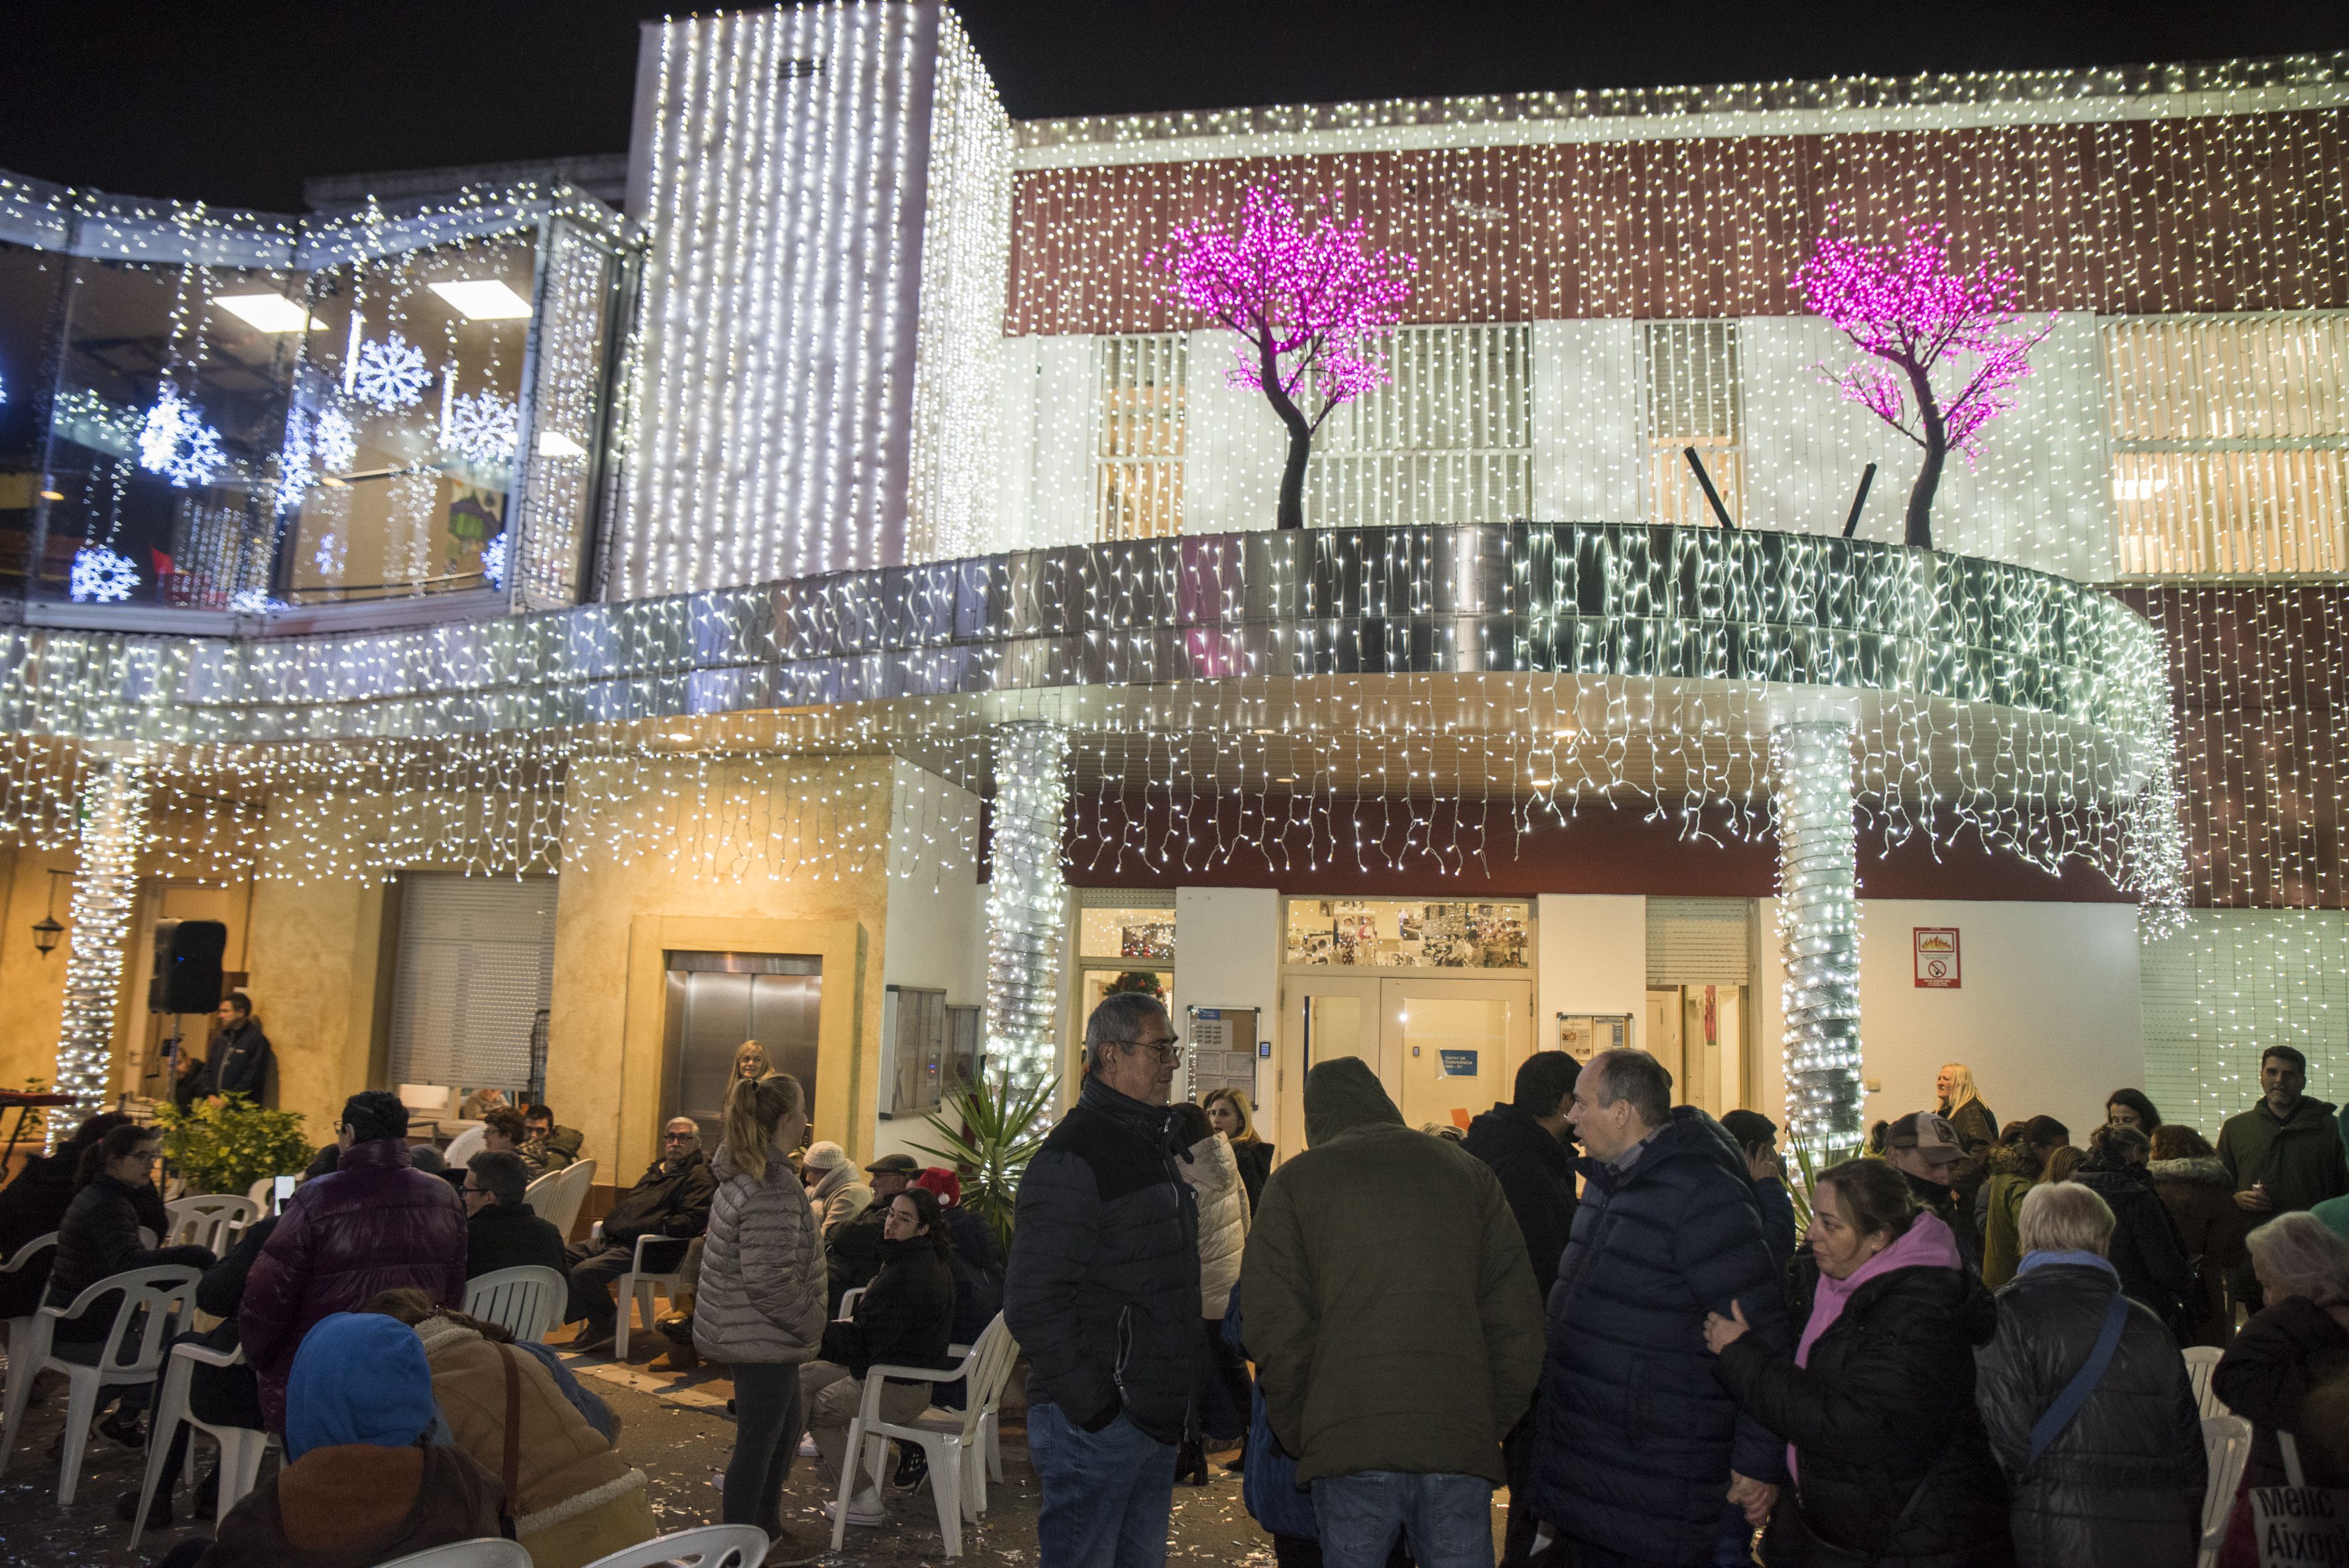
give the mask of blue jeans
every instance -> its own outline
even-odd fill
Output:
[[[1405,1533],[1419,1568],[1492,1568],[1495,1562],[1491,1519],[1493,1484],[1480,1477],[1460,1474],[1368,1471],[1313,1480],[1311,1491],[1326,1568],[1384,1568],[1399,1530]]]
[[[1123,1414],[1100,1433],[1088,1433],[1072,1424],[1057,1406],[1041,1402],[1028,1408],[1028,1431],[1031,1462],[1040,1481],[1041,1496],[1037,1525],[1039,1568],[1163,1568],[1166,1556],[1176,1449],[1143,1433]]]

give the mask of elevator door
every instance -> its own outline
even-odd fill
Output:
[[[724,1099],[737,1051],[747,1039],[760,1042],[774,1068],[799,1079],[811,1107],[817,1101],[818,1023],[823,986],[819,959],[790,955],[672,954],[667,977],[668,1077],[663,1119],[686,1114],[700,1125],[706,1150],[714,1151],[720,1136]],[[839,1137],[841,1129],[811,1131],[810,1138]]]

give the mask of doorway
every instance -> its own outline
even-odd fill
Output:
[[[705,1148],[715,1151],[722,1130],[723,1107],[736,1052],[746,1040],[758,1040],[775,1069],[799,1079],[810,1108],[817,1104],[818,1034],[823,983],[821,958],[805,955],[674,951],[667,954],[663,1119],[686,1115],[700,1125]],[[840,1137],[836,1130],[811,1131],[811,1138]]]
[[[1459,1126],[1507,1097],[1516,1068],[1532,1050],[1532,983],[1522,980],[1291,975],[1285,983],[1280,1145],[1284,1156],[1306,1147],[1302,1089],[1305,1073],[1319,1062],[1352,1056],[1369,1063],[1411,1127],[1442,1122]]]
[[[1693,1105],[1715,1117],[1751,1103],[1750,1054],[1745,1048],[1745,986],[1735,985],[1651,985],[1647,992],[1647,1048],[1673,1075],[1673,1103]]]

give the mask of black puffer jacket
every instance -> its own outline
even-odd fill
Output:
[[[1760,1343],[1783,1355],[1793,1344],[1778,1268],[1767,1243],[1744,1156],[1727,1132],[1698,1109],[1681,1106],[1622,1171],[1588,1157],[1578,1167],[1588,1180],[1548,1305],[1546,1355],[1537,1409],[1533,1511],[1563,1536],[1635,1559],[1683,1563],[1712,1561],[1731,1470],[1769,1483],[1785,1480],[1785,1441],[1739,1408],[1715,1378],[1702,1333],[1705,1315],[1738,1303]]]
[[[0,1193],[0,1263],[12,1258],[27,1243],[57,1231],[74,1196],[75,1166],[81,1152],[80,1147],[70,1147],[52,1156],[35,1155]],[[45,1300],[47,1276],[54,1253],[43,1254],[16,1273],[0,1276],[0,1318],[30,1315]]]
[[[1122,1413],[1158,1442],[1179,1442],[1204,1345],[1199,1326],[1200,1281],[1195,1197],[1177,1173],[1174,1113],[1119,1094],[1089,1076],[1075,1108],[1050,1134],[1024,1173],[1016,1202],[1014,1236],[1004,1290],[1006,1324],[1030,1360],[1028,1398],[1056,1405],[1071,1423],[1089,1430],[1102,1430]]]
[[[1545,1301],[1554,1282],[1572,1226],[1577,1203],[1571,1154],[1567,1145],[1516,1105],[1503,1101],[1471,1121],[1463,1146],[1491,1168],[1526,1243],[1535,1283]]]
[[[2009,1561],[2003,1490],[1975,1408],[1973,1346],[1989,1339],[1995,1314],[1988,1292],[1960,1268],[1899,1267],[1861,1284],[1811,1349],[1806,1368],[1749,1334],[1724,1349],[1714,1373],[1744,1408],[1797,1449],[1802,1520],[1812,1537],[1851,1552],[1881,1553],[1868,1559],[1884,1568],[2002,1564]]]
[[[194,1245],[150,1248],[141,1245],[139,1231],[145,1218],[134,1198],[141,1188],[152,1194],[151,1184],[133,1185],[101,1172],[76,1194],[57,1229],[58,1239],[48,1280],[46,1305],[67,1306],[82,1291],[109,1275],[138,1269],[177,1264],[204,1270],[216,1260],[209,1249]],[[75,1318],[60,1321],[53,1333],[58,1342],[83,1343],[104,1339],[110,1327],[119,1293],[109,1292]]]
[[[857,1305],[853,1321],[830,1323],[823,1332],[821,1358],[844,1366],[861,1378],[874,1364],[926,1368],[952,1367],[947,1353],[953,1324],[955,1291],[946,1252],[924,1236],[914,1241],[883,1241],[880,1244],[881,1267]]]
[[[954,1340],[973,1344],[1001,1309],[1005,1270],[1001,1246],[989,1222],[957,1204],[944,1211],[942,1218],[953,1244],[948,1262],[954,1281]]]
[[[705,1155],[698,1148],[674,1168],[656,1160],[634,1186],[620,1196],[603,1220],[603,1243],[609,1247],[632,1248],[642,1235],[689,1240],[706,1232],[717,1183]]]
[[[2150,1175],[2143,1169],[2091,1153],[2072,1179],[2097,1192],[2113,1211],[2116,1224],[2106,1253],[2118,1275],[2123,1290],[2132,1298],[2147,1305],[2174,1334],[2186,1331],[2190,1322],[2189,1305],[2198,1298],[2198,1286],[2192,1262]]]
[[[2302,1295],[2273,1302],[2248,1320],[2213,1371],[2212,1389],[2231,1412],[2253,1423],[2254,1438],[2244,1477],[2246,1486],[2280,1486],[2287,1483],[2276,1435],[2280,1429],[2303,1435],[2302,1406],[2312,1390],[2349,1367],[2349,1330],[2331,1313]],[[2349,1484],[2349,1468],[2340,1464],[2325,1445],[2302,1440],[2298,1445],[2308,1484],[2336,1489]]]
[[[2207,1467],[2198,1409],[2176,1342],[2144,1303],[2134,1300],[2114,1359],[2080,1410],[2035,1465],[2029,1463],[2031,1429],[2085,1363],[2099,1336],[2115,1276],[2091,1264],[2044,1264],[2028,1269],[1997,1293],[1998,1318],[1995,1340],[1977,1355],[1980,1408],[2000,1465],[2012,1488],[2012,1527],[2020,1568],[2190,1568],[2196,1558]]]

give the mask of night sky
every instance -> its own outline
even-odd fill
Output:
[[[1242,0],[966,0],[960,11],[1015,118],[1273,103],[2001,68],[2045,68],[2349,49],[2349,6],[2337,0],[2164,3],[1728,5]],[[626,147],[638,23],[663,7],[595,0],[278,5],[16,0],[0,15],[9,59],[0,94],[0,169],[125,193],[297,211],[304,176],[621,151]]]

